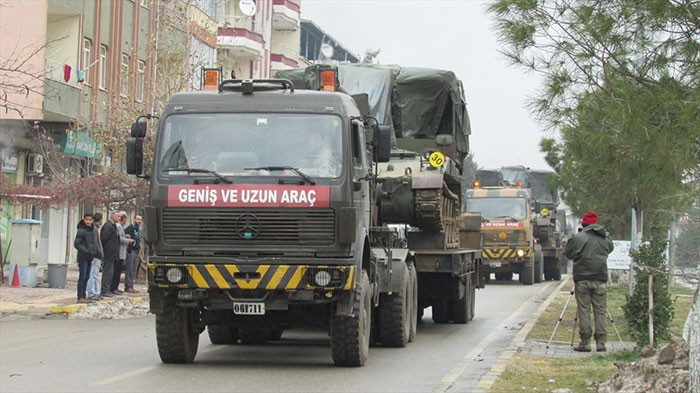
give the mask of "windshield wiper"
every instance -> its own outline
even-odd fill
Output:
[[[491,218],[503,218],[511,220],[515,222],[519,221],[515,218],[509,215],[503,215],[501,216],[496,216]]]
[[[312,178],[303,172],[296,168],[289,166],[266,166],[262,167],[254,167],[244,168],[244,170],[259,170],[276,171],[280,171],[289,170],[294,172],[301,177],[307,182],[312,185],[315,185],[316,183]]]
[[[209,174],[215,177],[221,181],[228,184],[232,184],[232,181],[215,171],[201,168],[181,168],[166,168],[162,170],[169,172],[172,171],[180,171],[190,173],[202,173]]]

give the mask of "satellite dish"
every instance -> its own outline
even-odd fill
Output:
[[[320,50],[321,50],[321,54],[325,57],[331,59],[334,53],[334,47],[327,43],[323,43]]]
[[[253,16],[256,12],[256,5],[254,1],[252,0],[241,0],[239,4],[239,9],[240,9],[242,13],[248,16]]]

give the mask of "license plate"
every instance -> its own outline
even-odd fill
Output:
[[[501,267],[502,265],[503,264],[499,261],[500,262],[491,262],[490,265],[492,267]]]
[[[233,309],[234,313],[240,315],[265,315],[265,303],[257,302],[252,302],[250,303],[233,303]]]

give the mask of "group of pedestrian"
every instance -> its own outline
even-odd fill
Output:
[[[141,235],[142,217],[137,214],[131,224],[127,226],[128,214],[123,211],[113,211],[103,225],[103,217],[101,213],[85,213],[79,224],[74,244],[78,252],[77,258],[79,269],[77,292],[78,303],[85,303],[98,300],[105,297],[113,297],[128,293],[137,293],[134,283],[140,261]],[[122,272],[125,272],[124,291],[119,289]],[[99,277],[100,270],[102,271],[101,284]]]

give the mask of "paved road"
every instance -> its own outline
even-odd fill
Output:
[[[366,366],[361,368],[337,368],[332,365],[328,337],[323,333],[294,330],[286,331],[281,341],[264,346],[211,346],[205,332],[200,338],[200,349],[193,365],[168,365],[160,363],[155,344],[153,316],[118,320],[66,320],[62,319],[7,321],[0,322],[0,392],[26,391],[59,392],[71,391],[150,392],[235,391],[258,392],[282,391],[287,392],[417,392],[472,391],[537,307],[556,287],[557,282],[523,286],[514,281],[509,284],[492,282],[486,289],[477,292],[476,318],[467,325],[434,325],[427,309],[415,341],[404,348],[371,348]]]

